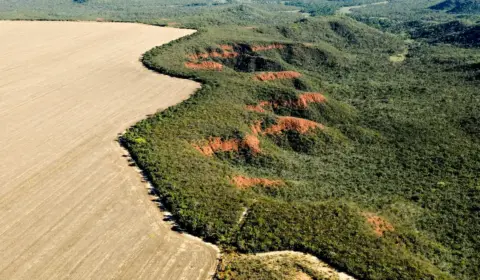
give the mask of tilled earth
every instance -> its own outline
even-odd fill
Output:
[[[0,156],[0,279],[206,279],[213,271],[216,264],[217,251],[212,247],[194,238],[174,232],[169,224],[162,221],[163,215],[149,197],[146,185],[134,168],[130,167],[125,152],[116,141],[117,135],[146,115],[171,106],[187,98],[198,88],[199,84],[156,74],[144,68],[139,61],[141,54],[153,47],[192,33],[194,31],[121,23],[67,22],[0,22]]]

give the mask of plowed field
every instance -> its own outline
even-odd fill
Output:
[[[153,47],[189,34],[194,31],[134,24],[115,23],[57,22],[5,22],[0,22],[0,201],[0,279],[206,279],[215,267],[217,253],[215,249],[193,238],[172,231],[155,204],[151,201],[140,175],[128,163],[124,152],[116,141],[117,135],[147,115],[175,104],[187,98],[200,86],[196,83],[160,75],[145,69],[139,61],[141,54]]]

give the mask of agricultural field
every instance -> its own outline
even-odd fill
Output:
[[[160,75],[147,70],[139,61],[141,54],[150,48],[192,33],[192,30],[168,29],[138,24],[106,23],[26,22],[4,22],[0,23],[0,38],[9,38],[0,45],[0,153],[2,157],[0,164],[0,279],[204,279],[215,271],[217,250],[196,239],[171,230],[171,225],[162,221],[165,217],[148,194],[148,186],[137,171],[129,165],[127,154],[116,141],[117,135],[148,114],[173,105],[187,98],[199,87],[198,83]]]
[[[5,95],[0,104],[23,112],[1,115],[12,124],[0,128],[8,132],[4,137],[12,156],[1,164],[8,182],[5,200],[12,205],[10,236],[23,232],[18,238],[30,240],[28,235],[41,234],[24,228],[13,230],[26,204],[40,210],[56,201],[52,193],[68,185],[68,201],[86,189],[91,196],[100,190],[110,194],[106,211],[118,219],[108,229],[136,251],[154,254],[135,277],[135,265],[122,264],[106,270],[119,278],[204,278],[215,263],[215,252],[211,247],[165,230],[162,235],[178,237],[179,243],[158,241],[157,247],[139,245],[152,240],[141,235],[153,227],[167,229],[153,203],[149,203],[145,189],[130,189],[133,183],[108,183],[131,171],[124,163],[139,167],[176,224],[175,230],[187,232],[219,246],[222,254],[214,279],[480,279],[480,95],[480,17],[476,0],[382,0],[212,1],[142,1],[124,2],[89,0],[87,1],[0,1],[0,18],[114,21],[138,21],[159,26],[186,27],[171,42],[154,48],[139,57],[149,47],[162,44],[154,34],[131,31],[151,45],[133,37],[104,34],[93,39],[89,34],[70,35],[73,53],[88,61],[71,71],[57,71],[77,61],[66,51],[40,43],[37,48],[50,53],[30,52],[25,44],[14,49],[23,55],[11,55],[11,42],[4,44],[9,72],[18,60],[28,66],[18,71],[32,79],[38,92],[50,92],[41,76],[60,78],[52,100],[40,110],[49,126],[65,133],[42,135],[37,127],[43,124],[26,104],[42,101],[44,95],[28,98],[28,82],[0,85]],[[131,160],[94,162],[91,155],[102,155],[107,146],[97,150],[97,141],[123,151],[105,134],[83,144],[78,138],[99,134],[106,125],[111,136],[133,125],[117,138],[130,155]],[[54,254],[46,242],[27,242],[28,249],[44,243],[45,248],[9,262],[3,272],[40,271],[49,264],[34,256]],[[180,242],[194,242],[199,250],[186,262],[168,263],[164,250],[186,256],[190,246]],[[82,99],[90,96],[101,101],[82,103],[80,97],[64,100],[67,82],[78,81]],[[135,48],[136,57],[127,66],[136,68],[136,77],[122,74],[128,64],[120,64],[123,47]],[[146,88],[166,93],[176,90],[178,99],[154,98]],[[57,165],[55,160],[66,153],[67,157],[86,155],[81,164],[66,160]],[[46,150],[38,160],[22,154],[21,150]],[[74,173],[84,169],[93,182],[69,185],[84,176]],[[43,170],[65,170],[67,175],[52,179]],[[90,198],[77,203],[79,208],[101,205]],[[96,74],[91,61],[103,60],[102,75]],[[95,166],[113,166],[109,174],[99,174]],[[62,144],[79,148],[69,154],[58,149]],[[56,118],[61,106],[74,106],[64,116]],[[155,75],[137,64],[139,58],[147,69],[182,80]],[[84,127],[82,117],[96,120],[94,126]],[[61,221],[50,228],[63,237]],[[49,192],[37,187],[37,182],[48,182]],[[28,257],[33,261],[15,267],[15,262]],[[140,73],[148,73],[152,80],[139,80]],[[33,142],[27,133],[45,136]],[[107,186],[124,191],[114,196]],[[99,255],[92,255],[79,262],[94,261]],[[29,225],[34,214],[22,214]],[[147,102],[136,111],[134,102]],[[125,210],[130,220],[119,217]],[[100,220],[110,224],[110,215]],[[174,266],[174,275],[164,272]],[[87,79],[103,86],[88,85]],[[42,62],[37,68],[30,66],[37,61]],[[118,258],[138,259],[120,254]],[[92,52],[104,48],[106,53]],[[127,266],[133,270],[122,274]]]

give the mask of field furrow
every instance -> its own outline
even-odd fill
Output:
[[[121,23],[53,22],[18,22],[0,21],[0,37],[9,39],[0,46],[0,156],[0,279],[206,279],[216,266],[217,250],[194,238],[172,231],[169,224],[162,221],[163,216],[148,194],[147,187],[135,169],[129,166],[125,152],[116,141],[117,135],[145,116],[178,103],[187,98],[200,86],[196,82],[160,75],[145,69],[139,61],[141,54],[153,47],[192,33],[194,31]]]

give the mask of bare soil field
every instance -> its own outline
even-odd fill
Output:
[[[139,174],[128,163],[125,152],[116,141],[117,135],[148,114],[175,104],[187,98],[199,87],[197,83],[156,74],[144,68],[139,60],[142,53],[153,47],[192,33],[195,31],[120,23],[54,22],[14,22],[2,21],[0,27],[0,151],[0,279],[206,279],[215,268],[217,252],[213,247],[194,238],[172,231],[169,224],[162,221],[163,215],[152,201]]]

